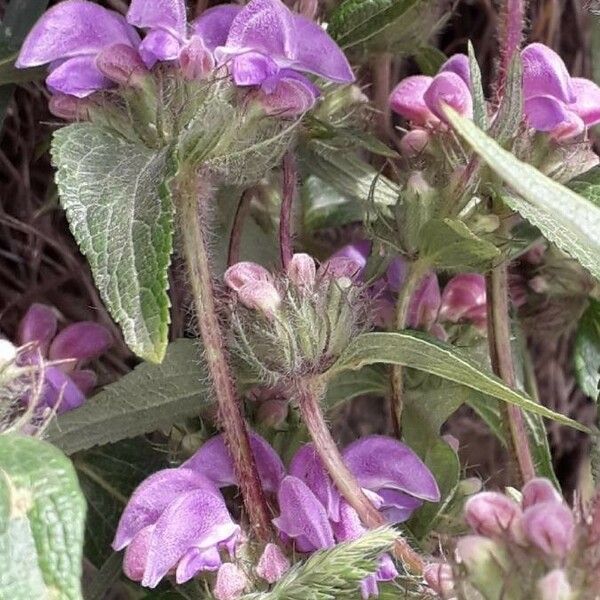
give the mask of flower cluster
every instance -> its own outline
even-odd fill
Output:
[[[460,597],[469,590],[475,589],[485,599],[508,597],[517,599],[564,600],[571,598],[596,598],[598,590],[597,564],[598,556],[597,514],[592,513],[580,521],[548,480],[538,478],[526,483],[520,495],[520,501],[497,492],[482,492],[469,499],[465,506],[465,518],[474,533],[458,539],[453,563],[432,563],[425,569],[425,578],[429,586],[441,597],[447,600]],[[583,556],[578,549],[587,548]],[[587,570],[591,576],[584,576]]]
[[[590,80],[570,77],[563,61],[553,50],[540,43],[532,43],[522,50],[524,114],[528,126],[538,131],[550,133],[556,140],[563,140],[580,134],[588,128],[600,122],[600,87]],[[413,129],[406,134],[402,141],[402,150],[408,156],[420,153],[429,142],[430,132],[444,128],[447,124],[442,109],[446,104],[462,115],[473,118],[473,100],[471,92],[471,80],[468,56],[458,53],[444,63],[435,77],[419,75],[407,77],[396,86],[390,97],[390,105],[393,111],[411,122]]]
[[[351,83],[354,77],[344,54],[318,24],[289,10],[280,0],[252,0],[244,7],[232,4],[221,5],[207,10],[191,23],[187,22],[184,0],[133,0],[125,17],[86,0],[66,0],[49,9],[32,29],[24,43],[17,61],[17,67],[24,68],[49,64],[48,87],[55,97],[54,105],[59,112],[63,96],[84,98],[95,92],[111,88],[116,84],[140,85],[157,63],[165,62],[174,66],[188,79],[204,79],[216,68],[223,68],[238,86],[251,89],[268,113],[289,116],[303,113],[314,106],[320,91],[306,74],[341,83]],[[145,30],[145,37],[141,38],[136,28]]]
[[[78,322],[68,325],[59,332],[57,315],[51,307],[41,304],[33,304],[20,321],[17,334],[16,343],[21,348],[16,354],[16,363],[20,366],[29,365],[39,367],[43,377],[40,395],[36,400],[35,412],[50,408],[60,413],[79,407],[85,400],[86,395],[94,389],[97,379],[95,372],[84,367],[86,363],[103,355],[112,346],[112,336],[105,327],[97,323],[88,321]],[[32,400],[32,393],[28,391],[26,400]]]
[[[149,477],[134,492],[121,518],[113,545],[116,550],[126,549],[123,569],[129,578],[153,588],[167,575],[174,575],[177,582],[182,583],[200,574],[217,570],[213,593],[218,600],[232,600],[240,596],[252,579],[272,583],[280,579],[291,564],[280,546],[272,543],[263,548],[252,572],[244,571],[239,563],[237,549],[246,541],[240,526],[231,518],[220,489],[237,484],[231,457],[220,434],[202,445],[198,451],[178,468],[162,470]],[[251,433],[250,441],[263,489],[275,499],[278,510],[273,522],[280,535],[281,544],[304,554],[331,547],[340,542],[355,539],[365,531],[356,511],[342,498],[324,469],[312,444],[303,445],[294,456],[287,471],[278,455],[266,441],[255,433]],[[372,436],[351,444],[343,452],[344,461],[373,503],[391,524],[405,521],[425,501],[438,501],[440,496],[436,482],[426,466],[408,447],[391,438]],[[377,594],[377,581],[389,581],[397,575],[392,559],[384,555],[377,571],[362,583],[364,598]],[[228,553],[228,560],[223,560],[223,552]]]

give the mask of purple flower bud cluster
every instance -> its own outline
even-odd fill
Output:
[[[587,128],[600,123],[600,87],[590,80],[571,77],[562,59],[550,48],[540,43],[532,43],[522,50],[524,114],[528,126],[540,132],[547,132],[556,140],[568,139],[583,133]],[[401,147],[405,156],[414,156],[421,153],[428,144],[432,132],[446,130],[447,123],[442,110],[444,105],[449,106],[465,117],[473,118],[473,100],[471,92],[471,79],[468,56],[461,54],[456,54],[446,61],[434,77],[419,75],[408,77],[401,81],[392,92],[389,101],[393,111],[411,122],[413,129],[404,136]]]
[[[525,564],[529,564],[536,573],[546,573],[534,583],[541,599],[571,597],[567,569],[570,563],[569,557],[576,545],[576,521],[572,511],[549,481],[541,478],[530,480],[523,488],[520,502],[499,492],[482,492],[470,498],[465,505],[465,518],[473,533],[457,540],[454,568],[450,563],[432,563],[425,570],[425,579],[429,586],[443,598],[452,598],[455,582],[464,577],[476,587],[483,584],[494,589],[513,573],[530,573]],[[520,560],[519,568],[510,565],[512,560]],[[529,597],[524,587],[522,598]],[[493,561],[486,560],[487,556],[493,556]],[[563,595],[555,595],[559,589]]]
[[[99,357],[109,349],[113,342],[110,332],[103,326],[97,323],[88,321],[79,322],[68,325],[59,332],[56,312],[49,306],[42,304],[33,304],[20,321],[16,341],[17,345],[26,347],[18,356],[18,362],[22,365],[39,365],[44,379],[40,398],[36,399],[39,409],[50,408],[55,409],[60,413],[76,408],[84,403],[86,395],[94,389],[97,379],[96,374],[92,370],[85,368],[86,363]]]
[[[231,457],[220,435],[209,440],[188,460],[178,468],[162,470],[149,477],[134,492],[121,518],[113,544],[116,551],[125,548],[124,571],[129,577],[145,586],[154,587],[166,576],[173,576],[180,584],[202,573],[217,571],[212,593],[220,600],[235,600],[249,587],[252,579],[260,578],[270,584],[279,580],[290,567],[290,561],[281,546],[271,543],[266,545],[252,570],[243,570],[235,551],[245,541],[241,528],[231,517],[220,489],[237,484]],[[340,542],[357,539],[365,530],[356,512],[341,496],[323,467],[312,443],[302,446],[293,457],[287,470],[273,448],[257,434],[250,433],[251,445],[263,489],[275,500],[273,523],[280,535],[280,544],[304,554],[331,547]],[[343,459],[371,501],[390,523],[404,522],[425,501],[439,502],[440,494],[434,478],[422,461],[405,445],[391,438],[371,436],[353,443],[343,450]],[[361,583],[364,598],[377,594],[377,581],[388,581],[396,577],[397,571],[390,557],[382,556],[377,571]]]
[[[239,87],[249,88],[270,115],[293,116],[306,112],[316,103],[320,91],[307,74],[338,83],[351,83],[355,79],[343,52],[318,24],[289,10],[280,0],[252,0],[244,7],[227,3],[210,9],[188,24],[184,0],[133,0],[125,17],[87,0],[65,0],[48,10],[35,25],[24,42],[16,64],[19,69],[49,64],[48,87],[53,94],[84,98],[95,92],[118,85],[141,86],[156,63],[166,62],[178,68],[186,79],[204,79],[216,68],[223,68]],[[63,104],[55,102],[59,117],[66,114]],[[146,32],[142,40],[138,29]]]

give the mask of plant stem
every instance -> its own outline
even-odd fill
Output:
[[[507,75],[512,59],[519,50],[521,45],[526,14],[526,10],[527,0],[504,0],[501,12],[500,21],[500,60],[497,77],[496,88],[496,98],[498,103],[503,94]]]
[[[179,201],[177,205],[185,259],[187,263],[197,319],[203,341],[206,361],[217,399],[219,420],[226,444],[232,456],[235,474],[238,481],[251,527],[259,540],[269,541],[271,529],[269,513],[251,448],[248,434],[227,358],[215,300],[207,239],[205,228],[208,222],[209,202],[213,199],[209,185],[199,181],[195,172],[184,172],[179,176],[176,191]]]
[[[516,388],[516,380],[510,342],[511,334],[510,330],[507,264],[504,262],[492,269],[491,274],[487,276],[488,318],[488,337],[491,360],[494,372],[500,377],[512,388]],[[523,416],[519,407],[508,404],[503,404],[504,421],[508,429],[509,449],[513,458],[513,463],[518,469],[520,484],[524,483],[535,477],[535,471],[533,463]]]
[[[389,97],[392,86],[392,71],[393,53],[386,52],[374,55],[372,63],[373,95],[374,104],[378,111],[377,123],[379,132],[383,139],[389,139],[391,136]]]
[[[405,281],[399,293],[396,305],[395,322],[395,330],[400,331],[406,328],[411,300],[414,291],[422,277],[423,271],[422,265],[417,262],[409,262]],[[395,434],[400,438],[402,417],[404,405],[404,370],[401,365],[397,365],[392,368],[392,378],[391,382],[392,386],[391,405],[391,416]]]
[[[322,462],[339,491],[346,500],[357,512],[364,525],[370,528],[376,528],[386,524],[385,519],[373,505],[365,495],[355,477],[345,464],[325,421],[320,405],[320,401],[325,391],[325,385],[323,381],[317,378],[306,377],[295,382],[300,413]],[[421,573],[424,565],[423,560],[410,546],[406,541],[400,538],[396,543],[394,552],[397,557],[404,562],[407,569],[415,573]]]
[[[245,190],[242,194],[238,203],[231,232],[228,253],[228,258],[227,265],[231,266],[239,261],[242,238],[244,224],[250,212],[252,190]]]
[[[282,200],[280,214],[279,237],[281,261],[283,268],[286,269],[293,255],[293,243],[292,239],[293,235],[292,229],[293,207],[296,194],[297,175],[294,157],[292,153],[288,150],[283,159],[283,181]]]

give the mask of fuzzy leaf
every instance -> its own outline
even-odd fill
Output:
[[[193,340],[181,339],[169,345],[163,364],[143,363],[116,382],[107,386],[79,408],[59,416],[48,429],[48,440],[69,454],[96,446],[134,437],[172,424],[176,421],[199,414],[200,410],[210,403],[210,389],[197,344]]]
[[[597,206],[600,206],[600,166],[596,166],[573,178],[566,186],[571,189]]]
[[[356,540],[339,544],[331,549],[315,552],[305,562],[296,564],[269,592],[245,595],[242,600],[337,600],[341,598],[356,597],[360,581],[376,570],[377,558],[390,550],[398,535],[392,528],[381,528],[369,531]]]
[[[600,279],[600,240],[598,233],[600,226],[600,208],[566,187],[550,179],[531,166],[519,160],[480,130],[468,119],[461,117],[453,109],[446,107],[446,114],[456,131],[471,145],[473,149],[518,195],[507,195],[503,197],[507,204],[540,229],[544,236],[566,253],[580,262],[595,278]]]
[[[323,402],[325,410],[332,410],[344,403],[356,397],[364,395],[375,395],[382,396],[386,395],[389,390],[389,374],[382,368],[375,366],[370,366],[356,371],[344,372],[330,381],[327,387],[327,393]]]
[[[60,198],[74,236],[90,264],[96,285],[112,315],[122,328],[127,344],[140,358],[159,363],[164,357],[168,339],[169,305],[167,272],[172,250],[173,224],[173,209],[166,183],[168,175],[166,150],[158,152],[139,144],[133,144],[110,130],[90,123],[77,123],[55,131],[52,147],[53,164],[58,168],[56,178]]]
[[[421,238],[420,251],[420,257],[436,268],[456,272],[479,270],[484,270],[490,267],[492,262],[501,256],[500,251],[490,242],[478,237],[460,220],[446,219],[432,219],[421,229],[419,237]]]
[[[470,84],[471,93],[473,98],[473,120],[478,127],[483,130],[488,130],[489,122],[485,97],[482,85],[482,76],[471,41],[468,41],[468,51],[470,74],[471,79]]]
[[[522,94],[522,64],[518,53],[511,63],[508,73],[505,92],[503,96],[495,119],[490,130],[490,136],[494,139],[501,145],[503,145],[513,138],[518,131],[522,120],[523,103]]]
[[[576,378],[579,386],[586,395],[597,401],[599,393],[600,373],[600,301],[590,298],[588,306],[579,323],[576,336],[574,352],[574,362]]]
[[[378,363],[401,365],[423,371],[468,387],[485,394],[516,405],[521,408],[583,431],[587,431],[586,427],[533,401],[523,393],[511,389],[501,380],[494,375],[480,368],[475,361],[460,349],[437,340],[419,332],[406,331],[390,333],[367,333],[355,338],[328,373],[332,376],[346,370],[358,370],[365,366]]]
[[[15,600],[82,600],[80,583],[85,512],[85,501],[78,484],[75,472],[70,462],[58,449],[37,439],[14,434],[2,434],[0,438],[0,556],[3,560],[0,570],[0,598]]]

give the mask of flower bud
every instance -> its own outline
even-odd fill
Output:
[[[270,399],[262,402],[258,408],[256,415],[257,421],[261,424],[269,427],[276,428],[280,427],[285,421],[289,412],[288,402],[286,400]]]
[[[309,288],[313,286],[316,278],[316,267],[314,259],[310,255],[302,253],[294,254],[287,267],[287,274],[290,281],[298,288]]]
[[[452,593],[454,589],[454,581],[452,567],[446,563],[430,563],[424,566],[423,576],[428,586],[436,593],[443,598],[449,597]]]
[[[278,545],[271,543],[267,543],[256,567],[256,571],[259,576],[270,584],[277,582],[289,569],[291,565],[289,560],[284,554]]]
[[[546,278],[540,275],[537,275],[530,280],[528,284],[531,290],[538,294],[543,294],[547,292],[550,288],[548,281]]]
[[[429,133],[423,129],[414,129],[407,132],[402,138],[400,142],[400,151],[405,158],[411,158],[421,154],[429,142],[430,138]]]
[[[522,511],[516,502],[497,492],[481,492],[468,500],[465,506],[465,518],[470,527],[478,534],[490,537],[511,537],[515,541],[520,542],[524,541],[521,525]]]
[[[274,284],[268,281],[258,281],[243,286],[238,291],[238,298],[242,304],[251,309],[260,311],[267,316],[271,316],[275,313],[281,302],[281,297]]]
[[[443,321],[458,322],[462,320],[474,321],[479,320],[486,310],[486,289],[485,278],[481,275],[473,273],[458,274],[448,282],[443,290],[439,315],[439,320]]]
[[[227,286],[234,291],[239,292],[241,288],[247,284],[255,284],[259,282],[272,282],[272,275],[262,266],[252,262],[238,262],[227,269],[224,275],[224,280]]]
[[[540,579],[537,583],[536,587],[538,594],[540,600],[570,600],[572,597],[572,590],[567,578],[565,571],[561,569],[555,569]]]
[[[213,595],[218,600],[236,600],[241,597],[248,583],[248,580],[245,574],[239,567],[232,563],[223,563],[218,571],[215,584],[213,588]]]
[[[96,57],[96,65],[103,75],[112,81],[120,85],[130,85],[136,87],[140,87],[144,79],[148,76],[149,72],[136,49],[125,44],[115,44],[102,50]]]
[[[527,483],[522,489],[522,505],[525,510],[531,506],[545,502],[555,502],[560,504],[564,503],[562,497],[549,480],[542,478],[534,478]]]
[[[432,78],[424,75],[417,75],[405,78],[395,87],[390,96],[389,102],[392,110],[396,113],[419,126],[432,126],[439,124],[439,120],[432,112],[425,102],[424,95],[428,89],[432,82]]]
[[[69,95],[56,93],[51,96],[49,102],[49,109],[51,114],[66,121],[80,121],[89,119],[89,110],[91,103],[88,98],[79,98]]]
[[[575,525],[572,512],[566,505],[551,501],[532,505],[524,512],[522,521],[525,534],[531,543],[547,555],[563,559],[573,546],[575,539]]]
[[[212,54],[205,45],[201,37],[194,35],[188,44],[182,48],[179,57],[179,62],[181,70],[185,78],[189,80],[196,80],[205,78],[215,67],[215,60]]]

